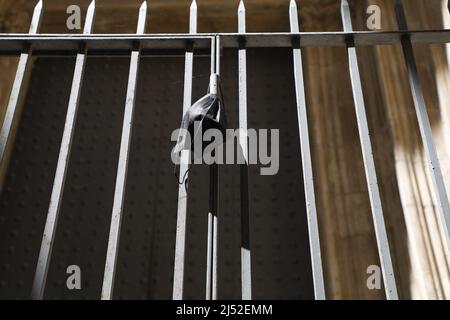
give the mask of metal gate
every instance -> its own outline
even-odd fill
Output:
[[[448,248],[450,244],[450,208],[435,148],[412,48],[413,43],[450,43],[450,31],[408,30],[401,0],[394,1],[399,31],[385,32],[353,31],[348,2],[343,0],[341,10],[344,32],[300,32],[296,2],[292,0],[289,11],[291,33],[246,33],[244,2],[237,9],[239,33],[197,34],[197,7],[195,1],[191,4],[189,34],[144,34],[147,12],[146,1],[140,8],[136,35],[91,35],[95,19],[95,0],[89,5],[83,35],[39,35],[38,31],[43,9],[42,0],[36,5],[28,35],[4,34],[0,36],[0,51],[4,54],[20,54],[20,60],[0,136],[0,158],[3,166],[8,165],[8,151],[14,149],[1,200],[5,217],[4,228],[14,238],[25,233],[22,218],[38,226],[42,219],[43,235],[38,228],[28,233],[28,239],[40,241],[39,255],[33,253],[34,246],[26,246],[27,261],[22,265],[24,273],[35,263],[31,294],[32,299],[60,297],[58,289],[64,286],[64,270],[71,253],[81,258],[82,262],[97,279],[78,298],[113,299],[114,289],[127,288],[146,297],[145,287],[161,288],[149,297],[179,299],[197,297],[200,290],[206,299],[231,298],[251,299],[269,297],[260,292],[275,292],[283,286],[295,298],[326,299],[323,276],[308,129],[302,61],[302,48],[309,46],[343,46],[347,48],[353,96],[386,298],[398,299],[366,115],[356,52],[358,46],[402,44],[418,121]],[[209,72],[220,75],[228,99],[237,101],[237,111],[230,110],[230,121],[246,133],[249,125],[258,126],[251,113],[258,113],[267,126],[288,128],[286,136],[282,136],[282,156],[288,162],[287,169],[262,192],[268,199],[252,197],[248,188],[259,179],[247,164],[229,167],[181,166],[179,177],[189,176],[189,186],[175,184],[177,190],[167,189],[172,164],[166,161],[172,143],[166,139],[207,83]],[[271,105],[270,97],[253,93],[251,88],[277,85],[286,105],[283,119],[274,120],[271,113],[255,106]],[[277,259],[267,267],[257,253],[262,246],[274,257],[284,250],[287,256],[297,252],[287,265]],[[249,212],[270,207],[276,201],[282,202],[287,215],[282,217],[275,209],[272,217],[252,216]],[[263,274],[278,268],[292,275],[294,288],[275,275],[272,284]],[[263,63],[276,76],[278,84],[268,75],[247,79],[247,70],[258,70]],[[25,98],[23,84],[33,56],[40,57],[33,71],[30,89]],[[63,243],[73,236],[85,239],[78,247],[66,248]],[[12,135],[20,115],[20,103],[26,102],[15,143]],[[40,125],[40,120],[52,113],[55,121],[48,127]],[[45,208],[46,217],[30,213],[30,206]],[[241,135],[239,143],[248,161],[247,138]],[[158,101],[149,100],[148,88],[161,94]],[[289,233],[286,244],[274,242],[281,233]],[[2,255],[14,262],[15,247]],[[51,258],[56,255],[66,258],[58,259],[52,273],[50,266]],[[136,263],[140,255],[151,255],[150,262]],[[60,110],[53,107],[68,100],[68,109]],[[23,292],[27,290],[26,280],[15,285]],[[182,110],[166,110],[173,105],[183,105]],[[5,265],[5,275],[18,273]],[[11,286],[5,285],[1,296],[7,296]],[[284,62],[271,66],[271,57]],[[23,186],[34,184],[38,193]],[[76,55],[75,68],[71,68],[72,55]],[[57,75],[47,70],[67,70]],[[286,186],[280,193],[277,183]],[[100,282],[101,296],[95,293]],[[287,297],[281,293],[271,297],[280,298]],[[124,294],[115,297],[128,298],[124,289]],[[72,88],[65,95],[64,87]]]

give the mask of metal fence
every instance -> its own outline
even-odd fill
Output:
[[[246,49],[258,47],[279,47],[292,48],[298,120],[301,161],[305,194],[314,290],[316,299],[326,299],[322,265],[318,223],[316,209],[302,62],[302,48],[310,46],[345,46],[348,52],[349,70],[362,152],[377,244],[387,299],[398,299],[397,291],[377,179],[356,51],[358,46],[390,45],[402,44],[417,118],[432,180],[438,208],[444,229],[447,248],[450,248],[450,208],[441,170],[437,156],[412,47],[413,43],[450,43],[450,30],[408,30],[401,0],[394,1],[399,31],[382,32],[353,30],[348,1],[342,0],[341,13],[344,31],[328,32],[301,32],[296,3],[292,0],[289,8],[290,32],[280,33],[247,33],[245,5],[241,0],[238,9],[238,33],[197,34],[197,6],[194,0],[190,8],[189,34],[144,34],[148,6],[144,0],[140,8],[136,34],[91,35],[95,19],[95,0],[89,6],[82,35],[47,34],[39,36],[38,31],[43,9],[42,0],[36,5],[28,34],[0,34],[0,53],[21,55],[0,135],[0,159],[5,166],[7,148],[11,148],[13,123],[17,121],[19,104],[24,93],[23,84],[31,55],[76,55],[76,62],[65,123],[47,217],[31,295],[34,300],[43,298],[63,193],[77,114],[78,105],[87,55],[131,55],[128,83],[111,222],[101,298],[110,300],[113,294],[124,198],[133,121],[134,106],[140,57],[157,53],[185,52],[183,115],[191,105],[193,61],[195,52],[208,52],[211,57],[211,73],[220,73],[220,52],[222,48],[238,48],[239,128],[247,132],[247,98]],[[218,167],[213,165],[210,174],[210,211],[208,217],[206,292],[205,299],[217,299],[218,201]],[[240,167],[241,223],[241,267],[242,299],[248,300],[252,298],[251,248],[249,230],[248,164],[244,164]],[[173,285],[173,299],[183,299],[186,227],[188,188],[179,185]],[[248,139],[243,135],[238,139],[245,159],[248,163]],[[188,176],[188,166],[181,160],[180,176]],[[185,152],[181,155],[186,159],[191,155]]]

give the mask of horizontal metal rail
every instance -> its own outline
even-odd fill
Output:
[[[62,34],[42,34],[38,35],[20,34],[0,34],[0,54],[19,54],[31,46],[34,55],[63,54],[77,54],[81,44],[87,44],[88,54],[113,54],[128,53],[133,50],[135,43],[139,40],[141,47],[141,54],[147,55],[149,51],[158,50],[186,50],[192,45],[197,49],[209,49],[211,38],[217,35],[221,37],[221,48],[238,48],[244,41],[246,48],[257,47],[292,47],[293,40],[300,41],[300,47],[317,46],[345,46],[349,44],[349,39],[353,39],[356,46],[373,45],[388,45],[401,44],[404,37],[408,37],[412,43],[428,44],[433,43],[450,43],[450,30],[403,30],[398,31],[376,32],[359,31],[349,32],[324,32],[272,33],[224,33],[212,34],[208,33],[198,34],[147,34],[143,35],[129,34],[66,35]]]

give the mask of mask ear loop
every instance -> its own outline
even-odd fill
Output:
[[[174,165],[174,174],[176,178],[179,185],[180,185],[184,184],[186,192],[187,192],[187,186],[188,178],[186,178],[189,171],[190,171],[191,167],[188,168],[184,174],[182,179],[180,183],[180,177],[178,174],[176,169],[177,165]],[[194,142],[197,135],[202,127],[203,120],[202,119],[200,127],[198,128],[196,133],[194,135]]]
[[[180,177],[177,172],[176,167],[177,169],[177,165],[174,165],[174,174],[177,180],[177,183],[180,185],[184,184],[186,192],[187,192],[187,184],[188,180],[187,175],[191,168],[189,167],[184,174],[182,179],[180,183]],[[200,130],[202,127],[204,119],[202,119],[200,127],[196,130],[198,131],[194,133],[194,140],[192,141],[195,141],[195,139],[200,131]],[[210,84],[208,87],[208,95],[210,92]],[[221,89],[220,90],[221,92]]]
[[[180,182],[178,173],[177,172],[176,168],[177,166],[175,164],[174,169],[174,174],[177,180],[178,185],[180,185],[184,184],[185,190],[187,193],[187,183],[188,179],[186,177],[191,168],[189,167],[184,174],[181,182]]]

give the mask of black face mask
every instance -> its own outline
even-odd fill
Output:
[[[174,153],[179,153],[183,150],[189,150],[194,151],[194,142],[198,137],[202,142],[201,152],[213,141],[202,141],[203,134],[209,129],[216,129],[220,131],[222,135],[222,141],[225,142],[226,138],[227,121],[221,91],[220,89],[218,94],[212,93],[207,94],[198,100],[188,109],[181,122],[180,132],[178,136],[177,143],[173,150]],[[187,171],[181,181],[177,175],[176,165],[174,171],[179,184],[184,184],[186,183],[185,179]],[[202,154],[198,155],[194,155],[194,157],[202,157]],[[190,138],[187,136],[185,132],[189,132]],[[197,121],[197,127],[195,124]]]
[[[180,129],[182,129],[178,137],[177,144],[174,149],[174,152],[180,152],[187,149],[194,150],[194,142],[197,138],[201,138],[208,129],[218,129],[222,134],[223,141],[225,141],[226,135],[227,121],[224,109],[223,101],[220,94],[208,93],[193,104],[187,111],[182,121]],[[210,141],[202,141],[202,152],[205,147],[211,143]],[[189,141],[187,136],[186,131],[190,134],[191,141]],[[195,126],[195,122],[197,122],[197,126]]]

